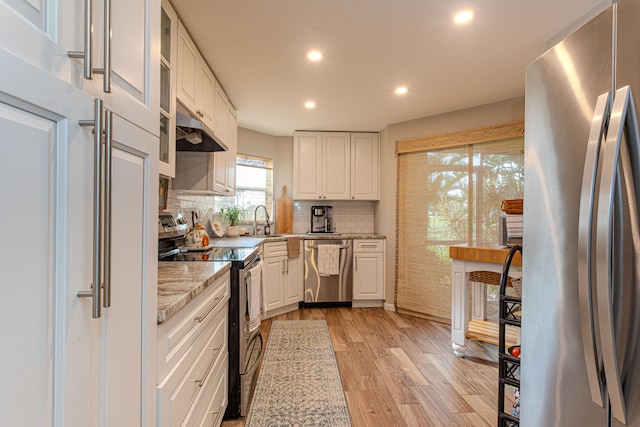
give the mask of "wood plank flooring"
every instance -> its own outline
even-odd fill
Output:
[[[272,320],[324,319],[328,324],[353,427],[386,426],[457,426],[480,427],[497,425],[498,364],[497,346],[469,339],[466,358],[459,359],[454,356],[450,343],[450,326],[377,308],[305,308],[264,321],[261,327],[264,335],[268,336]],[[222,427],[244,427],[244,419],[223,422]]]

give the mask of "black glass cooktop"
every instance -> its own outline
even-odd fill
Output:
[[[253,259],[257,254],[257,248],[212,248],[205,251],[196,251],[182,252],[159,258],[159,261],[226,261],[247,263]]]

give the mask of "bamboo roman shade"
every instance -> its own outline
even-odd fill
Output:
[[[397,273],[396,304],[399,311],[450,322],[451,310],[451,261],[449,257],[449,246],[462,243],[485,242],[497,243],[501,200],[506,199],[521,198],[523,193],[523,152],[524,146],[521,121],[518,127],[510,126],[507,133],[499,132],[493,136],[494,140],[463,145],[460,141],[463,133],[457,132],[450,147],[446,145],[446,136],[438,136],[437,149],[427,138],[410,140],[410,150],[403,140],[398,142],[397,241]],[[423,149],[416,145],[416,141],[422,141]]]

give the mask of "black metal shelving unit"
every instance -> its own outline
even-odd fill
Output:
[[[501,277],[500,284],[499,327],[499,385],[498,408],[498,427],[519,427],[519,418],[512,415],[509,407],[509,412],[505,412],[505,386],[509,385],[515,388],[519,388],[520,384],[519,377],[520,359],[509,354],[506,350],[505,338],[506,326],[509,325],[521,327],[521,321],[520,314],[522,307],[521,302],[521,298],[513,296],[506,295],[506,291],[507,283],[509,278],[508,274],[512,259],[516,252],[522,253],[522,245],[514,245],[511,248],[505,260]]]

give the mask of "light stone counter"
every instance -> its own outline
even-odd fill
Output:
[[[185,306],[218,278],[232,267],[230,262],[210,262],[194,261],[188,262],[182,261],[178,262],[158,261],[158,299],[157,320],[158,324],[163,323]],[[289,237],[296,237],[304,240],[317,239],[385,239],[384,235],[370,234],[355,234],[346,233],[342,234],[311,235],[307,234],[293,234],[269,236],[248,236],[211,238],[212,247],[235,248],[256,247],[265,242],[285,241]]]
[[[200,261],[182,262],[167,262],[159,261],[158,266],[158,291],[157,324],[163,323],[185,306],[223,274],[227,274],[231,266],[231,262],[204,262]]]
[[[360,234],[345,233],[341,234],[287,234],[271,236],[245,236],[233,237],[211,238],[210,243],[215,247],[237,248],[244,247],[255,247],[265,242],[284,241],[290,237],[296,237],[305,240],[313,240],[326,239],[331,240],[354,239],[386,239],[386,236],[375,234]]]

